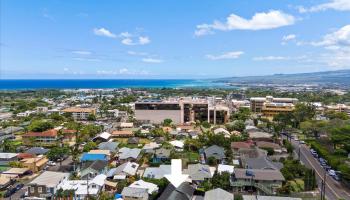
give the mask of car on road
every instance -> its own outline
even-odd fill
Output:
[[[24,186],[25,185],[21,183],[17,185],[16,186],[15,188],[16,190],[17,191],[23,188]]]
[[[17,192],[15,191],[17,191],[15,187],[11,188],[7,189],[7,190],[4,195],[5,198],[7,198],[11,196],[15,193]]]
[[[56,166],[56,163],[52,161],[48,161],[47,165],[48,164],[50,166]]]
[[[329,175],[332,176],[336,176],[336,172],[334,170],[330,169],[328,172]]]

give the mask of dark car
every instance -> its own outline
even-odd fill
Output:
[[[19,184],[17,185],[16,185],[15,189],[18,190],[22,189],[24,186],[24,184]]]
[[[5,192],[4,197],[7,198],[11,196],[16,192],[16,188],[13,188],[9,189]]]

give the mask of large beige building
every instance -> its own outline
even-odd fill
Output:
[[[71,113],[73,118],[76,120],[87,120],[87,119],[90,114],[95,115],[96,115],[96,109],[94,108],[87,108],[75,107],[71,107],[62,110],[61,113]]]
[[[227,122],[229,118],[229,109],[226,105],[213,103],[213,100],[205,99],[183,98],[177,98],[179,99],[160,100],[156,100],[137,102],[135,104],[135,114],[136,120],[158,124],[162,123],[166,119],[170,119],[176,124],[182,124],[187,122],[204,121],[221,124]]]
[[[263,113],[264,116],[268,117],[272,117],[280,113],[284,113],[291,112],[294,110],[294,106],[298,103],[298,99],[294,98],[275,98],[271,96],[267,96],[265,97],[254,97],[250,98],[250,107],[252,112]]]
[[[275,98],[271,96],[268,96],[264,97],[254,97],[250,98],[250,105],[251,111],[256,112],[262,112],[262,110],[265,104],[274,103],[281,105],[282,104],[291,104],[296,105],[294,104],[298,103],[298,99],[294,98]]]

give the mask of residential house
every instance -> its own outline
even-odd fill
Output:
[[[28,184],[28,195],[29,197],[48,198],[52,198],[58,189],[59,184],[69,179],[69,173],[65,173],[49,171],[45,171]]]
[[[30,154],[38,156],[36,155],[44,155],[50,150],[42,147],[33,147],[24,152]]]
[[[42,155],[40,155],[34,158],[29,158],[23,159],[20,161],[24,167],[29,169],[33,172],[35,173],[40,171],[44,169],[48,161],[47,157]]]
[[[124,187],[121,193],[123,200],[148,200],[149,195],[147,191],[147,189],[141,188],[128,187]]]
[[[9,170],[1,172],[2,176],[5,176],[13,179],[18,178],[20,178],[26,175],[29,175],[33,173],[27,168],[10,168]]]
[[[275,162],[271,161],[266,157],[268,156],[262,156],[255,158],[251,158],[241,157],[242,166],[246,168],[253,169],[272,169],[279,170],[283,168],[283,164],[279,162]]]
[[[40,132],[29,132],[23,135],[22,134],[23,143],[24,145],[31,146],[37,146],[35,145],[42,146],[53,146],[59,143],[60,143],[60,138],[58,134],[58,130],[54,129],[51,129],[46,131]]]
[[[217,189],[210,190],[206,192],[205,193],[204,200],[233,200],[234,198],[234,197],[233,193],[228,192],[220,188],[215,188]]]
[[[0,141],[4,141],[6,139],[13,139],[15,138],[15,134],[16,134],[20,133],[24,131],[24,128],[20,127],[10,126],[8,127],[0,130]]]
[[[209,166],[208,165],[198,164],[192,164],[188,165],[188,168],[183,170],[183,174],[188,174],[190,179],[195,182],[201,182],[207,179],[208,179],[212,178],[213,174]]]
[[[103,154],[107,156],[107,160],[110,160],[111,158],[111,152],[108,150],[92,149],[94,150],[91,150],[87,153],[92,154]]]
[[[141,149],[136,148],[132,148],[122,147],[124,148],[119,149],[119,161],[123,162],[130,161],[135,161],[139,160],[141,151]]]
[[[184,142],[179,140],[176,140],[168,142],[173,146],[174,146],[175,150],[176,151],[180,152],[183,151],[184,146]]]
[[[217,161],[221,162],[226,156],[225,155],[225,149],[222,147],[215,145],[213,145],[204,149],[205,158],[207,159],[211,157],[214,157]]]
[[[3,190],[7,188],[7,187],[11,185],[11,178],[3,175],[0,175],[0,189]]]
[[[253,144],[250,142],[232,142],[231,144],[231,148],[234,153],[239,151],[241,149],[249,149],[251,148]]]
[[[80,178],[81,176],[84,180],[88,175],[90,179],[91,178],[96,176],[99,174],[105,174],[107,171],[108,163],[107,161],[99,160],[95,160],[97,161],[84,162],[80,168]]]
[[[275,196],[268,196],[252,195],[243,195],[243,200],[302,200],[302,198],[287,197]]]
[[[92,139],[94,142],[105,142],[109,141],[110,137],[111,139],[111,134],[107,132],[103,132],[99,134]]]
[[[279,170],[275,170],[265,169],[266,170],[258,169],[237,169],[236,167],[234,177],[231,183],[235,190],[238,191],[242,191],[247,187],[254,187],[258,190],[265,194],[270,195],[276,194],[277,190],[282,187],[282,184],[285,179],[282,174]]]
[[[154,162],[156,163],[168,161],[170,160],[171,149],[161,148],[160,149],[156,149],[154,154],[153,161]]]
[[[143,175],[144,178],[161,179],[167,174],[171,174],[171,165],[161,165],[158,167],[147,167],[144,172]]]
[[[107,175],[101,174],[100,174],[90,180],[86,179],[78,180],[65,180],[57,187],[64,190],[74,190],[74,198],[77,199],[86,199],[88,195],[97,199],[99,194],[103,189],[105,184],[106,176]]]
[[[98,160],[107,161],[109,160],[107,155],[105,154],[100,154],[88,153],[84,153],[81,158],[80,160],[83,162],[88,161],[94,161]]]
[[[134,132],[131,130],[114,130],[112,133],[112,137],[132,137],[134,136]]]
[[[156,148],[157,150],[161,145],[155,142],[151,142],[149,143],[144,145],[142,149],[143,151],[144,149],[145,153],[149,153],[153,154]]]
[[[140,179],[140,180],[134,182],[130,185],[127,187],[135,188],[139,188],[146,189],[148,193],[149,194],[158,193],[159,188],[158,187],[157,185]]]
[[[274,150],[275,153],[282,153],[282,148],[279,144],[271,142],[261,141],[257,141],[256,144],[257,147],[260,148],[265,149],[269,148]]]
[[[103,142],[98,145],[98,149],[103,150],[108,150],[112,153],[117,153],[118,151],[118,147],[119,143],[117,142]]]
[[[218,173],[220,174],[224,172],[229,172],[227,173],[233,174],[234,172],[234,166],[230,165],[219,164],[217,170]]]
[[[18,161],[18,156],[17,158],[18,154],[16,153],[0,153],[0,166],[8,166],[9,164],[9,162],[16,161]]]
[[[183,182],[180,186],[176,188],[176,187],[171,184],[168,184],[168,185],[162,193],[158,200],[192,200],[192,199],[194,195],[195,188],[187,182]]]
[[[123,180],[127,177],[130,176],[134,176],[136,173],[139,166],[139,164],[134,162],[126,162],[115,168],[111,169],[107,172],[107,177],[113,177],[113,179],[116,179]]]

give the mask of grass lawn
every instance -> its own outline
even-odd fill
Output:
[[[191,152],[185,151],[184,152],[180,152],[176,154],[178,155],[180,159],[181,158],[183,162],[183,166],[187,166],[189,162],[190,163],[194,163],[199,162],[199,153],[195,152]]]

